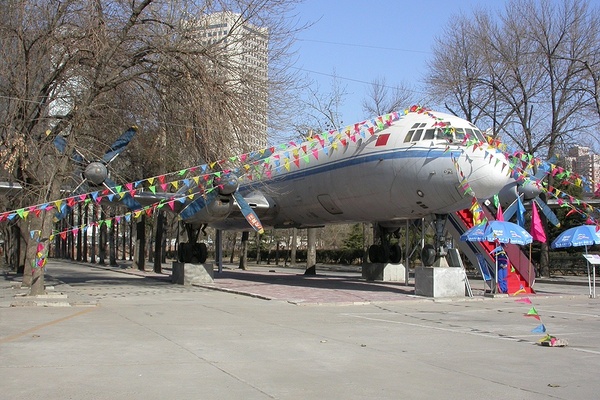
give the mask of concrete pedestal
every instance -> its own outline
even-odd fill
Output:
[[[405,268],[403,264],[381,263],[366,263],[362,265],[362,277],[368,280],[375,281],[387,281],[405,283]]]
[[[213,283],[214,281],[213,263],[196,264],[176,262],[172,262],[172,274],[171,278],[172,283],[186,285],[190,285],[200,283]]]
[[[417,267],[415,270],[415,294],[430,297],[465,297],[465,275],[463,270],[459,268],[425,267]]]

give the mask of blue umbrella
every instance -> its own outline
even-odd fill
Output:
[[[494,220],[474,226],[461,235],[460,240],[463,241],[482,241],[508,243],[523,245],[531,243],[533,239],[529,232],[519,225],[506,221]]]
[[[583,246],[590,246],[596,244],[600,244],[600,236],[596,230],[596,225],[583,225],[567,229],[560,234],[552,243],[551,248],[559,248]]]
[[[555,249],[558,248],[585,246],[585,253],[587,256],[587,247],[596,244],[600,244],[600,235],[597,229],[596,225],[584,225],[566,229],[551,243],[551,248]],[[588,275],[589,295],[592,299],[596,297],[596,288],[595,265],[593,268],[593,287],[592,285],[592,281],[590,277],[590,268],[589,261],[586,256],[587,271]]]

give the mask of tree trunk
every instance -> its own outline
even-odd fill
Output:
[[[240,252],[239,269],[247,270],[247,255],[248,245],[249,233],[248,231],[244,231],[242,232],[241,241],[241,248]]]
[[[164,211],[160,210],[162,211],[158,211],[156,226],[156,231],[154,247],[154,258],[153,265],[155,273],[162,273],[162,247],[163,243],[164,223],[165,218],[164,215]]]
[[[52,231],[53,223],[53,217],[52,213],[44,213],[43,217],[30,220],[30,227],[31,231],[28,237],[27,255],[26,264],[30,266],[30,272],[32,279],[29,295],[34,296],[45,294],[45,282],[44,278],[45,270],[45,266],[48,255],[50,240],[50,235]]]
[[[83,243],[82,260],[87,263],[88,257],[88,238],[87,229],[83,229]],[[84,218],[84,225],[88,227],[90,222],[89,217],[89,205],[85,205]]]
[[[317,228],[307,228],[307,258],[306,269],[308,270],[316,267],[316,238]]]
[[[144,271],[145,269],[145,215],[142,215],[139,220],[136,224],[136,236],[135,240],[134,253],[133,266],[139,270]]]
[[[76,250],[76,261],[81,262],[82,260],[82,246],[83,234],[82,229],[78,229],[77,233]],[[83,208],[82,203],[78,203],[77,208],[77,226],[80,227],[84,224],[83,221]]]
[[[109,266],[117,266],[116,253],[116,236],[115,232],[116,226],[114,219],[114,211],[111,211],[110,216],[110,226],[108,229],[109,256]]]
[[[96,263],[97,245],[97,228],[96,223],[98,219],[97,207],[96,203],[93,203],[92,206],[92,223],[93,221],[92,230],[91,253],[90,260],[91,263]]]
[[[235,248],[237,240],[237,232],[234,232],[231,246],[230,263],[232,264],[234,260],[235,252]]]
[[[99,259],[98,263],[101,265],[105,265],[106,252],[107,232],[107,228],[106,223],[102,223],[100,227],[99,252]],[[105,218],[105,214],[101,207],[100,213],[101,211],[101,218],[102,222]]]
[[[290,266],[295,266],[296,262],[297,244],[297,228],[292,228],[292,240],[290,248],[291,249],[290,260]]]
[[[256,230],[255,235],[255,239],[257,251],[256,258],[257,265],[261,263],[261,235]]]

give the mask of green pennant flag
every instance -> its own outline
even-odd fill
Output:
[[[533,307],[528,311],[527,315],[538,315],[538,313],[534,307]]]

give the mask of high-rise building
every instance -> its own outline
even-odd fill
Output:
[[[227,81],[242,100],[241,104],[234,105],[239,111],[239,116],[245,119],[244,129],[241,133],[243,139],[236,150],[247,150],[267,147],[268,78],[268,28],[258,27],[244,20],[242,15],[230,12],[217,12],[200,19],[198,33],[200,41],[206,46],[215,46],[223,51],[222,57],[224,65],[218,68],[218,73],[223,73]]]
[[[584,189],[584,193],[593,193],[600,182],[600,155],[594,154],[588,147],[574,146],[568,150],[568,156],[564,157],[565,168],[570,171],[579,175],[585,179]]]

